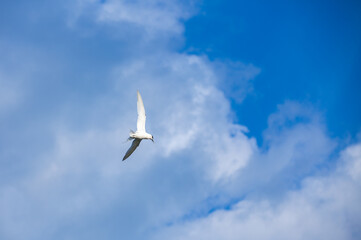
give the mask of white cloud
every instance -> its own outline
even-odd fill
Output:
[[[357,227],[359,212],[354,203],[359,201],[359,155],[359,147],[348,148],[340,161],[348,162],[326,176],[303,179],[318,170],[319,165],[328,160],[336,144],[328,136],[319,114],[308,106],[289,101],[280,105],[278,111],[269,117],[269,126],[265,133],[265,146],[259,147],[254,138],[246,136],[247,127],[232,123],[232,111],[225,92],[240,101],[251,88],[249,82],[259,71],[255,66],[229,62],[223,64],[221,71],[206,57],[176,53],[161,41],[151,41],[141,49],[155,48],[161,51],[138,51],[139,36],[128,35],[119,30],[126,25],[131,31],[135,30],[156,40],[166,38],[171,42],[174,36],[180,37],[183,30],[182,22],[193,10],[176,1],[107,1],[102,4],[97,1],[77,1],[73,16],[74,31],[81,29],[83,20],[95,22],[97,28],[110,26],[129,40],[122,43],[127,55],[105,63],[100,62],[74,71],[72,51],[64,53],[59,61],[70,62],[61,66],[71,81],[94,74],[101,78],[76,87],[72,85],[55,89],[62,95],[68,95],[72,86],[78,90],[72,92],[73,98],[62,99],[53,112],[41,115],[45,120],[31,119],[33,124],[27,125],[31,136],[20,136],[30,142],[45,138],[50,144],[24,153],[24,146],[18,143],[10,146],[22,156],[11,179],[0,178],[0,237],[7,239],[100,239],[104,238],[147,239],[153,237],[158,239],[183,238],[237,239],[241,236],[263,239],[288,238],[293,233],[300,238],[343,237],[348,238]],[[147,130],[155,136],[155,144],[145,140],[126,162],[120,161],[129,144],[121,144],[127,138],[128,128],[135,128],[136,110],[136,89],[141,91],[147,113]],[[220,87],[227,73],[236,74],[243,82],[234,84],[237,90]],[[42,100],[28,103],[34,107],[51,102],[49,97],[56,91],[50,91]],[[45,90],[40,84],[33,86],[33,96],[42,95]],[[84,99],[82,89],[88,85],[95,93]],[[238,201],[230,210],[211,210],[231,203]],[[42,61],[44,68],[54,70],[52,62]],[[93,41],[81,41],[89,49],[94,48]],[[46,83],[48,75],[39,74],[40,83]],[[330,235],[320,230],[325,226],[331,229]],[[299,190],[295,190],[300,182],[304,183]],[[340,218],[345,209],[348,214]],[[345,224],[347,220],[355,226]],[[102,36],[81,36],[90,38]]]
[[[361,207],[359,203],[361,199],[360,171],[348,171],[350,166],[358,165],[361,160],[361,144],[348,147],[343,153],[338,168],[324,176],[310,177],[303,180],[301,189],[289,192],[280,202],[271,202],[267,200],[243,200],[232,206],[230,210],[217,210],[206,217],[172,226],[159,234],[155,239],[358,239],[361,233]]]
[[[158,232],[169,222],[177,222],[189,213],[207,211],[214,206],[206,201],[215,194],[225,194],[220,201],[215,200],[215,205],[227,203],[231,197],[239,197],[253,191],[253,196],[267,188],[285,191],[291,186],[282,183],[302,178],[327,157],[333,147],[315,113],[294,102],[288,102],[280,106],[280,111],[270,117],[270,126],[266,134],[269,146],[263,150],[257,146],[255,140],[246,136],[247,128],[230,122],[229,116],[231,112],[228,100],[217,87],[217,76],[207,58],[182,54],[164,53],[158,56],[151,56],[118,65],[106,81],[112,82],[114,86],[112,95],[106,92],[90,106],[74,105],[71,112],[79,112],[88,116],[81,129],[73,132],[67,121],[51,125],[56,141],[53,149],[43,152],[42,158],[34,161],[32,171],[11,184],[6,184],[1,188],[2,200],[0,206],[2,214],[0,221],[3,235],[10,238],[22,238],[25,234],[30,239],[37,239],[40,233],[52,238],[68,237],[69,231],[58,232],[69,224],[75,225],[78,238],[88,237],[77,224],[81,222],[92,234],[105,234],[110,231],[117,236],[127,229],[126,238],[143,239]],[[143,142],[138,150],[125,162],[120,161],[129,144],[120,144],[126,138],[128,129],[135,126],[136,112],[135,95],[137,88],[141,91],[147,112],[147,128],[155,137],[157,143]],[[264,227],[263,215],[255,210],[260,203],[251,201],[249,213],[259,217],[254,221]],[[117,230],[108,228],[102,223],[92,227],[97,215],[114,222]],[[271,217],[276,214],[267,199],[272,200],[272,194],[260,194],[266,198],[265,210],[270,211]],[[108,107],[107,116],[100,119],[98,124],[93,125],[94,117],[102,114],[104,107]],[[230,228],[237,225],[225,215],[223,222]],[[190,229],[197,228],[197,223],[190,222]],[[269,237],[275,232],[264,232]],[[13,209],[22,209],[16,215]],[[300,123],[294,119],[303,119]],[[22,228],[22,234],[16,230]],[[278,231],[275,224],[273,231]],[[37,216],[33,221],[29,218]]]
[[[127,34],[131,31],[143,31],[142,38],[161,39],[162,35],[171,36],[179,36],[184,30],[183,21],[191,17],[195,12],[195,1],[177,1],[155,0],[137,0],[133,1],[123,0],[109,0],[102,3],[100,1],[88,0],[78,0],[76,3],[76,8],[71,8],[72,13],[69,17],[69,25],[74,26],[79,19],[86,17],[93,18],[96,23],[102,26],[114,26],[117,30]],[[74,7],[73,2],[70,6]]]
[[[157,109],[151,110],[148,114],[150,118],[149,123],[155,133],[155,137],[160,139],[159,143],[162,148],[159,153],[167,157],[180,151],[189,151],[196,152],[202,160],[206,153],[209,176],[215,180],[230,176],[246,165],[256,147],[255,140],[245,136],[243,132],[247,131],[245,127],[233,124],[229,122],[230,107],[228,101],[220,90],[215,87],[218,80],[210,62],[202,57],[180,54],[164,54],[158,59],[154,57],[126,65],[117,70],[115,74],[119,80],[119,85],[123,86],[124,78],[131,83],[131,92],[135,92],[137,87],[144,89],[143,92]],[[167,136],[176,136],[171,139]],[[235,154],[240,151],[243,154]]]
[[[245,136],[243,127],[229,123],[228,116],[230,111],[227,99],[215,86],[216,79],[210,64],[206,58],[169,53],[142,59],[120,65],[116,67],[108,80],[114,83],[116,94],[100,96],[93,106],[71,105],[71,112],[89,115],[88,122],[83,123],[82,130],[74,132],[63,117],[54,119],[51,125],[55,140],[54,148],[42,152],[42,158],[32,160],[33,165],[30,172],[10,185],[6,183],[1,189],[2,199],[1,210],[2,231],[6,237],[21,238],[25,235],[30,239],[36,239],[42,231],[44,235],[54,237],[59,229],[65,227],[67,221],[75,222],[94,214],[107,213],[116,218],[115,214],[126,214],[117,217],[119,224],[125,224],[128,220],[127,214],[134,214],[137,219],[141,218],[137,224],[145,230],[182,216],[184,212],[192,209],[194,204],[202,200],[213,183],[228,178],[246,165],[255,147],[254,141]],[[135,125],[136,114],[135,95],[137,88],[141,90],[148,116],[147,127],[156,139],[156,144],[144,142],[127,162],[121,162],[121,157],[129,145],[120,143],[126,138],[128,129]],[[110,104],[113,111],[97,125],[92,125],[92,117],[102,115],[104,106]],[[178,198],[164,198],[163,194],[175,194],[173,188],[179,184]],[[15,215],[12,210],[17,208],[30,216],[39,216],[32,221],[20,213]],[[118,204],[119,209],[112,214],[108,206]],[[157,175],[162,177],[160,186],[148,186],[156,183]],[[136,230],[134,225],[129,232],[129,237],[133,237]],[[240,147],[244,153],[239,156],[233,156]],[[183,173],[189,176],[185,182]],[[22,229],[22,234],[15,230]],[[184,172],[179,176],[178,170]],[[150,198],[154,193],[159,195]],[[131,207],[132,202],[138,205]],[[141,192],[135,193],[135,188]],[[197,193],[202,189],[203,193]],[[169,182],[164,185],[163,181]]]
[[[355,182],[361,183],[361,144],[357,145],[355,145],[346,149],[347,150],[343,152],[342,157],[343,161],[345,162],[345,166],[346,170],[351,177],[352,177]]]
[[[183,25],[180,20],[188,18],[190,15],[189,9],[182,6],[181,2],[160,0],[144,1],[120,1],[110,0],[103,3],[97,16],[97,21],[102,22],[125,22],[141,26],[150,31],[165,31],[169,32],[182,33],[183,29]]]

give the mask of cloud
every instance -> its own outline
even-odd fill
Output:
[[[128,35],[135,32],[145,39],[156,39],[158,40],[164,37],[168,38],[171,36],[178,37],[183,33],[184,29],[183,22],[195,14],[196,10],[196,1],[176,1],[154,0],[149,1],[139,0],[134,1],[120,0],[99,1],[87,0],[77,0],[75,9],[72,3],[71,14],[68,21],[70,27],[79,24],[79,19],[92,19],[93,22],[103,27],[112,26],[118,31],[120,31],[120,35]]]
[[[244,135],[245,128],[231,123],[228,121],[229,104],[223,93],[215,87],[216,78],[208,60],[202,57],[173,53],[163,54],[156,56],[151,56],[121,64],[114,68],[106,81],[113,83],[113,88],[105,92],[89,105],[73,104],[61,108],[48,125],[43,125],[55,140],[51,147],[31,154],[37,158],[24,156],[26,162],[32,161],[31,167],[22,175],[11,181],[2,183],[1,191],[1,230],[3,237],[19,239],[26,236],[30,239],[37,239],[40,233],[44,236],[55,238],[68,237],[72,230],[60,232],[60,229],[68,229],[71,223],[79,238],[110,232],[118,235],[127,228],[126,237],[135,238],[138,231],[142,232],[141,239],[152,227],[182,216],[186,212],[192,210],[194,204],[202,201],[211,187],[208,181],[215,182],[233,175],[247,164],[255,144]],[[126,138],[128,129],[135,125],[136,113],[135,97],[136,89],[140,87],[148,115],[147,128],[156,138],[156,144],[142,143],[140,151],[135,152],[131,160],[123,163],[119,160],[129,146],[121,143]],[[80,230],[80,222],[88,229],[92,224],[97,214],[105,218],[105,222],[92,228],[88,234]],[[74,127],[74,113],[87,116],[81,127]],[[247,155],[233,156],[239,144]],[[111,229],[105,225],[109,221],[115,221],[118,229]],[[179,193],[173,192],[176,185]],[[130,222],[129,216],[135,219]],[[218,143],[222,144],[214,148]],[[138,159],[136,165],[134,159]]]
[[[153,97],[149,100],[162,110],[152,113],[152,109],[148,114],[154,120],[149,123],[152,130],[156,132],[162,147],[161,154],[167,157],[180,151],[191,151],[201,155],[208,154],[209,175],[216,180],[231,175],[246,164],[252,153],[252,148],[255,148],[255,139],[250,140],[242,133],[248,130],[244,127],[230,123],[228,117],[230,110],[229,104],[223,93],[216,86],[218,79],[210,62],[206,58],[191,55],[179,54],[163,54],[159,56],[153,56],[119,68],[114,75],[119,79],[119,86],[123,86],[123,80],[127,79],[131,84],[130,88],[134,92],[138,86],[143,86],[143,94]],[[241,148],[244,154],[240,157],[233,154]],[[176,136],[170,140],[168,136]]]
[[[213,63],[214,67],[217,71],[218,77],[223,80],[218,87],[223,91],[224,91],[227,96],[239,103],[243,101],[248,94],[252,93],[253,89],[253,85],[252,82],[256,76],[260,74],[261,70],[257,67],[252,64],[246,64],[239,62],[234,62],[227,60],[222,61],[218,60]]]
[[[107,1],[103,3],[97,15],[97,21],[109,23],[112,22],[122,22],[129,23],[144,27],[147,30],[156,32],[161,31],[174,32],[178,34],[183,32],[183,25],[180,20],[189,18],[191,15],[189,8],[186,8],[181,2],[160,0],[146,1],[116,1]]]
[[[65,41],[67,47],[49,51],[40,42],[35,53],[49,58],[37,58],[37,65],[44,69],[31,78],[21,77],[28,81],[32,98],[27,101],[28,111],[20,109],[14,118],[19,130],[0,138],[1,142],[7,142],[6,149],[1,147],[1,168],[4,173],[0,178],[0,236],[5,239],[72,239],[122,238],[127,239],[212,238],[232,239],[244,235],[261,239],[289,237],[293,233],[311,238],[326,236],[322,223],[331,228],[332,237],[346,237],[359,236],[357,210],[355,202],[359,201],[359,147],[348,147],[337,161],[341,163],[323,175],[337,143],[329,137],[320,113],[309,105],[290,101],[280,104],[277,111],[269,117],[268,127],[264,134],[265,146],[258,146],[256,140],[248,135],[246,126],[233,123],[229,97],[242,101],[251,88],[251,80],[260,72],[257,67],[237,62],[224,61],[221,69],[206,57],[177,52],[163,41],[172,42],[174,38],[182,38],[183,22],[194,9],[177,1],[104,1],[78,1],[74,4],[68,2],[70,21],[73,25],[62,33],[72,33],[72,41]],[[147,113],[147,130],[155,136],[156,144],[144,140],[139,148],[125,163],[120,160],[130,144],[121,144],[127,137],[129,128],[135,128],[136,110],[136,89],[141,91]],[[107,43],[119,45],[119,51],[109,51],[109,59],[94,50],[95,45],[107,51]],[[32,63],[33,52],[23,55],[26,63]],[[28,65],[9,64],[22,72]],[[231,78],[229,85],[223,88],[224,78]],[[124,37],[112,39],[112,31]],[[103,28],[113,29],[103,36]],[[338,218],[345,209],[348,215]],[[89,30],[95,34],[81,34]],[[233,78],[242,80],[232,82]]]
[[[82,123],[82,128],[75,131],[67,120],[51,125],[55,142],[54,147],[42,152],[42,157],[33,162],[33,166],[27,174],[1,188],[2,233],[6,238],[21,238],[26,235],[30,239],[37,239],[40,233],[51,238],[65,238],[74,234],[79,238],[99,237],[108,234],[138,239],[166,234],[168,223],[176,223],[188,215],[202,216],[213,208],[245,195],[255,196],[260,195],[271,201],[273,194],[260,194],[266,188],[287,191],[291,186],[279,183],[296,181],[310,173],[316,164],[328,157],[333,145],[326,135],[317,113],[295,102],[287,102],[279,107],[279,111],[270,117],[269,128],[265,133],[269,142],[265,149],[258,147],[254,139],[246,136],[246,127],[231,123],[228,117],[231,111],[228,100],[216,86],[218,80],[207,58],[174,53],[148,57],[115,66],[107,81],[113,83],[112,91],[98,97],[91,106],[71,105],[71,111],[87,115],[87,121]],[[132,158],[123,163],[119,159],[129,146],[120,143],[126,138],[128,129],[135,125],[136,112],[135,97],[136,89],[140,86],[148,116],[147,128],[156,138],[156,144],[144,142]],[[258,202],[250,202],[254,209],[258,209]],[[224,197],[210,201],[216,194]]]
[[[360,182],[360,168],[355,166],[359,166],[361,161],[361,144],[359,143],[345,149],[341,154],[337,168],[325,174],[304,179],[299,190],[288,191],[285,197],[280,202],[271,202],[267,199],[255,200],[242,200],[235,204],[228,210],[218,210],[205,217],[172,226],[157,235],[156,239],[276,239],[358,239],[360,235],[361,209],[359,203],[361,199]]]

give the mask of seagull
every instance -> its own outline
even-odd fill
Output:
[[[135,150],[143,139],[149,139],[154,142],[153,136],[150,134],[146,132],[145,128],[146,116],[143,102],[140,94],[138,90],[137,92],[137,110],[138,114],[137,123],[137,131],[135,132],[131,130],[129,134],[128,142],[129,141],[133,139],[134,139],[131,146],[127,151],[124,157],[123,156],[123,161],[127,159]]]

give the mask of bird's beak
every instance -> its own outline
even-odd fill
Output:
[[[152,139],[151,140],[154,144],[154,140]]]

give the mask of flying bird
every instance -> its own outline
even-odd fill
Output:
[[[123,161],[127,159],[135,150],[143,139],[148,139],[154,142],[153,136],[150,134],[146,132],[145,128],[146,116],[143,102],[140,94],[138,90],[137,92],[137,110],[138,114],[137,123],[137,128],[136,132],[132,131],[130,131],[128,141],[133,140],[131,147],[128,149],[124,157],[123,156]]]

